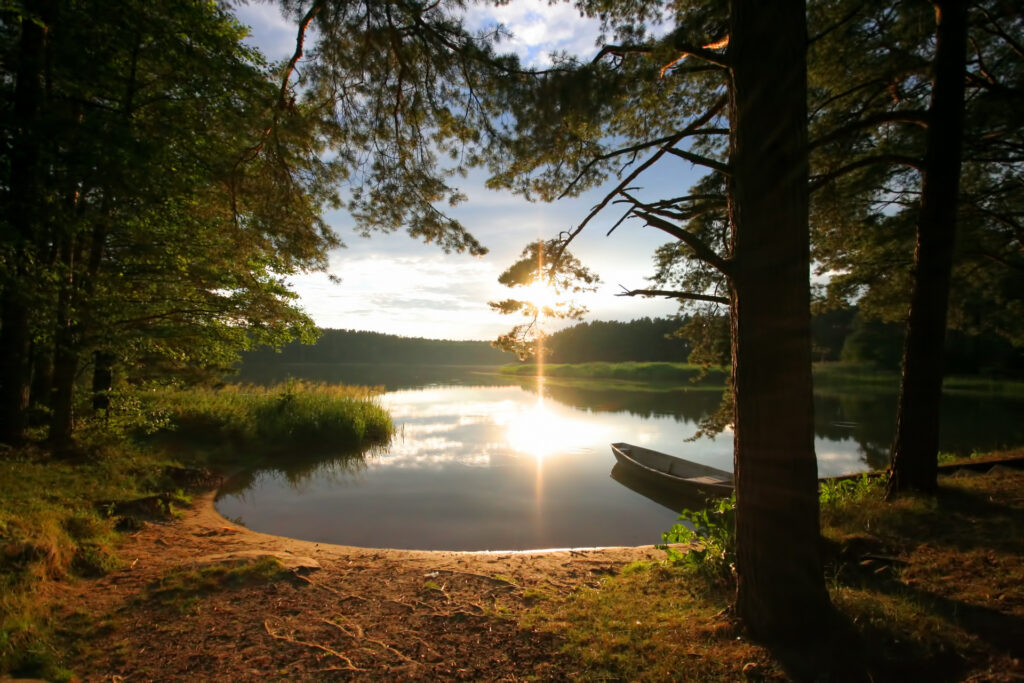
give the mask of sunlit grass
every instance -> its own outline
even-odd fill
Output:
[[[118,566],[116,524],[133,521],[125,510],[140,509],[147,516],[173,517],[175,505],[187,502],[170,473],[189,467],[232,468],[299,452],[357,453],[360,449],[387,442],[395,431],[390,417],[377,401],[378,389],[294,382],[274,387],[230,386],[219,388],[159,389],[124,401],[134,409],[133,417],[119,416],[116,428],[106,422],[83,426],[74,460],[58,460],[42,447],[32,446],[0,452],[0,675],[14,671],[22,675],[58,679],[71,675],[60,668],[60,654],[53,645],[51,616],[40,596],[56,580],[105,574]]]
[[[1017,680],[1023,671],[1019,657],[1019,625],[1024,616],[1024,472],[1003,468],[990,473],[942,476],[938,497],[907,496],[890,503],[883,501],[884,479],[854,480],[824,492],[821,524],[826,541],[827,583],[843,629],[834,674],[854,680]],[[589,680],[786,680],[793,672],[784,670],[777,653],[747,641],[727,610],[732,592],[692,568],[650,563],[631,566],[597,586],[561,599],[547,597],[534,606],[524,625],[559,635],[568,660],[564,669]],[[829,662],[796,652],[797,666],[821,666]],[[783,660],[794,666],[792,651]]]
[[[325,452],[341,452],[352,451],[387,442],[396,431],[390,417],[377,398],[382,390],[378,388],[323,384],[295,381],[268,387],[253,385],[227,385],[217,388],[163,389],[153,393],[148,399],[162,406],[167,411],[174,432],[186,440],[247,453],[248,460],[277,451],[308,447]]]

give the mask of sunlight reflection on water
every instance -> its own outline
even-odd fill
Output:
[[[663,497],[642,495],[609,476],[614,463],[608,443],[627,441],[727,470],[732,470],[732,433],[687,443],[700,417],[717,407],[719,396],[713,391],[603,389],[583,386],[491,384],[434,386],[388,392],[381,398],[401,430],[394,442],[374,455],[313,460],[298,454],[292,464],[250,474],[226,486],[216,506],[224,515],[260,531],[317,541],[372,547],[467,550],[656,544],[678,513]],[[878,397],[818,398],[815,444],[821,476],[860,471],[884,457],[892,427],[871,415],[889,413]]]

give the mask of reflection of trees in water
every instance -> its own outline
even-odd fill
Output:
[[[491,386],[508,383],[505,379],[497,375],[497,368],[492,366],[438,366],[407,364],[377,364],[355,363],[350,364],[296,363],[262,364],[249,363],[242,367],[234,381],[264,385],[275,384],[292,378],[327,383],[372,386],[383,386],[389,391],[422,388],[426,386],[467,385]]]
[[[660,417],[671,417],[681,423],[696,423],[703,417],[717,409],[720,399],[720,392],[712,390],[634,390],[604,386],[598,383],[592,385],[555,383],[550,380],[543,385],[545,396],[560,403],[591,412],[627,412],[631,415],[645,418]],[[536,392],[538,387],[534,379],[522,383],[525,389]]]
[[[707,506],[707,497],[695,489],[684,488],[674,483],[656,484],[639,476],[617,461],[610,472],[611,478],[635,492],[676,513],[686,510],[700,510]]]
[[[293,377],[317,381],[386,386],[390,391],[434,385],[489,386],[516,384],[536,394],[538,387],[537,378],[496,375],[494,367],[343,364],[291,364],[246,368],[239,381],[270,383]],[[888,454],[895,427],[896,392],[865,387],[829,385],[815,397],[815,437],[838,442],[853,440],[870,468],[885,468],[888,464]],[[655,386],[637,389],[594,381],[572,383],[549,379],[543,384],[545,395],[554,401],[590,412],[623,412],[643,418],[672,416],[678,423],[695,423],[718,408],[720,395],[717,391],[664,389]],[[988,395],[947,395],[943,398],[940,449],[966,455],[975,449],[986,450],[1024,445],[1024,400]],[[322,472],[338,482],[359,472],[367,465],[361,454],[290,454],[268,465],[271,471],[280,473],[296,488]],[[247,473],[248,483],[226,484],[223,492],[236,493],[255,482],[256,473]]]
[[[1018,446],[1024,443],[1024,425],[1020,418],[1024,411],[1024,401],[1008,397],[973,395],[945,395],[942,399],[940,445],[941,451],[967,455],[973,450],[991,450]],[[889,451],[895,430],[896,394],[892,392],[860,392],[852,390],[848,393],[815,396],[816,423],[815,430],[817,437],[832,440],[853,439],[859,446],[868,464],[873,468],[888,467]]]
[[[875,469],[885,467],[888,463],[888,451],[894,430],[896,394],[868,392],[862,393],[815,395],[815,437],[834,441],[852,440],[857,444],[869,467]]]
[[[244,499],[244,492],[256,486],[263,478],[280,476],[292,489],[300,489],[312,481],[340,484],[348,481],[367,468],[369,459],[379,455],[387,450],[387,445],[374,447],[362,452],[337,453],[311,452],[287,452],[262,463],[259,468],[238,473],[223,484],[219,495],[235,495]]]

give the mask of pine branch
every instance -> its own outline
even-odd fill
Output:
[[[630,290],[620,285],[624,291],[615,295],[618,296],[636,296],[653,297],[658,296],[685,300],[700,301],[725,305],[730,303],[729,299],[725,297],[689,292],[667,290],[647,289]]]

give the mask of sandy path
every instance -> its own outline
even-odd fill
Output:
[[[664,557],[652,547],[519,553],[473,553],[379,550],[316,543],[273,536],[239,527],[216,513],[212,492],[198,496],[181,518],[169,523],[150,523],[128,537],[121,550],[124,568],[101,578],[64,585],[57,594],[69,640],[78,647],[70,668],[86,680],[331,680],[335,679],[396,680],[517,680],[524,677],[560,677],[568,673],[554,637],[519,627],[518,620],[538,596],[566,596],[637,559]],[[170,572],[214,563],[246,561],[271,554],[293,570],[286,580],[264,581],[169,596],[160,593],[161,580]]]

